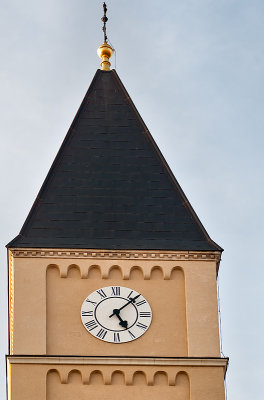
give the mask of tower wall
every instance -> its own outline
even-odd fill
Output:
[[[8,363],[10,386],[12,393],[12,400],[67,400],[92,398],[96,400],[102,399],[125,398],[129,400],[136,398],[147,400],[155,399],[160,400],[224,400],[224,387],[223,383],[226,363],[225,359],[161,359],[149,358],[147,363],[145,359],[135,358],[118,359],[109,357],[105,358],[49,357],[18,357],[14,356],[9,358]]]
[[[219,357],[219,343],[216,286],[216,272],[219,254],[215,253],[198,253],[176,252],[165,253],[155,252],[136,253],[131,251],[117,253],[104,251],[99,252],[48,250],[17,250],[11,251],[13,259],[10,270],[13,284],[10,290],[10,303],[12,311],[10,319],[10,354],[37,355],[67,355],[102,356],[109,353],[118,356],[133,354],[139,356],[166,357]],[[88,333],[81,323],[80,312],[81,305],[88,294],[101,287],[112,285],[128,286],[143,294],[150,302],[153,314],[151,328],[143,337],[128,343],[116,344],[99,341]]]

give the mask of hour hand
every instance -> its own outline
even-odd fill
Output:
[[[124,320],[123,321],[119,315],[116,316],[120,319],[118,320],[120,320],[119,325],[126,329],[127,329],[128,325],[128,322]]]
[[[119,314],[120,312],[120,310],[118,309],[114,309],[113,312],[110,317],[113,315],[116,315],[118,318],[120,322],[119,321],[119,325],[125,328],[126,329],[127,329],[128,323],[128,322],[122,319]]]

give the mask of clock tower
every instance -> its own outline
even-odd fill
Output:
[[[115,71],[110,69],[110,58],[113,52],[105,34],[105,42],[98,50],[102,63],[102,69],[97,71],[24,224],[18,236],[8,244],[9,264],[9,354],[7,358],[8,400],[32,400],[113,399],[224,400],[224,379],[228,360],[220,357],[216,278],[222,250],[209,236],[189,203]]]

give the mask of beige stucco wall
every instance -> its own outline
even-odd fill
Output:
[[[69,400],[73,398],[84,399],[88,398],[109,400],[115,397],[124,397],[129,400],[139,397],[145,400],[159,399],[178,400],[224,400],[224,377],[227,361],[220,358],[219,345],[216,273],[220,256],[218,252],[207,253],[199,252],[140,252],[130,251],[116,252],[112,251],[43,249],[15,249],[10,252],[9,272],[10,314],[10,354],[14,355],[7,359],[8,382],[8,400]],[[112,285],[129,287],[143,294],[152,306],[153,318],[150,327],[144,335],[132,342],[120,344],[107,343],[97,339],[84,329],[80,316],[81,304],[88,295],[98,288]]]
[[[194,360],[195,365],[185,365],[178,361],[178,365],[164,365],[158,360],[150,360],[153,365],[142,365],[142,360],[137,364],[129,365],[129,359],[126,365],[116,362],[109,365],[98,364],[94,365],[87,360],[83,359],[78,362],[76,359],[63,364],[63,360],[53,360],[54,363],[45,363],[45,360],[17,360],[10,360],[8,378],[11,384],[12,397],[7,400],[27,400],[31,399],[46,400],[72,400],[73,398],[84,399],[88,398],[109,400],[115,398],[124,398],[131,400],[138,398],[149,400],[154,398],[159,400],[224,400],[224,374],[225,368],[223,360],[215,364],[209,360]]]
[[[116,268],[112,270],[108,279],[102,280],[99,276],[95,276],[91,279],[81,279],[78,269],[74,266],[70,270],[67,278],[60,278],[58,269],[50,267],[47,272],[47,354],[100,355],[110,354],[115,355],[123,355],[136,354],[140,356],[175,355],[187,355],[185,299],[184,276],[181,270],[174,271],[170,280],[165,280],[158,276],[158,271],[156,270],[156,279],[144,280],[138,270],[133,272],[129,280],[122,280],[120,271]],[[103,286],[115,286],[113,285],[127,286],[141,293],[150,302],[153,313],[152,323],[148,331],[135,341],[121,344],[113,344],[100,341],[85,330],[80,321],[80,306],[89,293]]]
[[[134,252],[106,253],[90,253],[71,251],[68,255],[60,251],[48,251],[44,249],[37,251],[13,250],[14,257],[12,262],[13,276],[10,291],[12,313],[10,319],[11,333],[11,354],[46,354],[103,355],[107,354],[124,355],[134,354],[142,356],[186,356],[219,357],[219,347],[216,278],[216,270],[219,259],[219,254],[164,253],[156,252],[140,254]],[[83,301],[88,294],[97,288],[112,285],[128,286],[140,292],[148,299],[152,308],[153,320],[150,328],[142,337],[130,343],[114,344],[103,342],[95,338],[84,329],[80,319],[80,308]]]

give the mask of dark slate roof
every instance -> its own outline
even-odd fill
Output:
[[[7,247],[109,249],[145,249],[205,251],[223,250],[210,239],[168,166],[115,71],[106,72],[98,70],[78,111],[19,235],[9,243]]]

